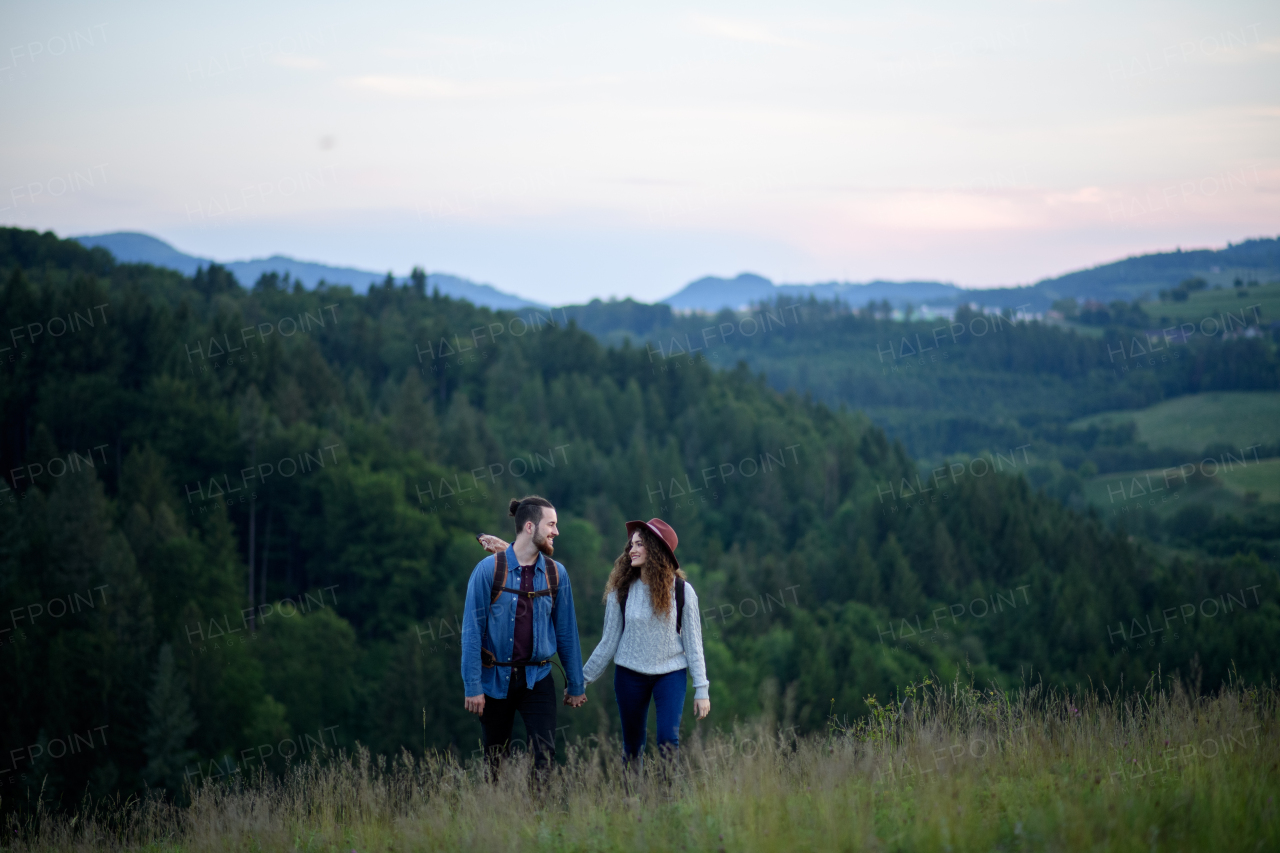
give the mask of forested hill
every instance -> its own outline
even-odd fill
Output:
[[[1002,681],[1141,683],[1156,667],[1197,673],[1212,688],[1234,667],[1244,679],[1269,678],[1280,633],[1276,574],[1253,557],[1160,559],[1144,541],[1115,534],[1029,487],[1014,458],[954,458],[928,478],[864,416],[779,392],[745,369],[717,371],[699,357],[655,364],[643,348],[605,346],[558,314],[492,312],[410,287],[306,290],[271,276],[244,288],[216,266],[188,278],[32,232],[0,230],[2,386],[0,390],[0,643],[5,805],[41,787],[66,801],[161,786],[279,762],[286,744],[368,745],[381,752],[448,747],[470,757],[480,726],[463,711],[457,635],[464,585],[480,554],[474,532],[507,533],[506,500],[532,491],[551,497],[562,514],[556,554],[568,568],[587,654],[601,633],[603,584],[629,518],[665,517],[680,534],[679,552],[703,607],[714,726],[757,716],[819,730],[829,713],[863,714],[868,693],[883,697],[931,672]],[[569,738],[617,728],[608,677],[590,688],[587,711],[561,711]],[[53,755],[73,735],[82,748]]]
[[[945,455],[1003,451],[1030,443],[1035,464],[1060,462],[1072,471],[1086,463],[1103,472],[1186,462],[1186,450],[1171,456],[1158,447],[1145,447],[1131,435],[1074,432],[1070,423],[1101,411],[1142,408],[1175,397],[1209,391],[1280,391],[1280,332],[1274,314],[1280,283],[1264,286],[1204,292],[1185,303],[1114,304],[1089,325],[1057,326],[960,309],[955,318],[891,320],[880,305],[855,309],[837,302],[776,300],[745,312],[723,311],[716,315],[675,315],[668,306],[619,301],[558,309],[609,344],[635,341],[655,366],[670,368],[697,357],[724,368],[743,361],[778,389],[807,393],[833,407],[844,406],[862,411],[918,456],[935,463]],[[1273,430],[1255,439],[1271,447],[1280,444],[1280,434]]]

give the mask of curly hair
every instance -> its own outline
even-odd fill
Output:
[[[654,612],[665,615],[671,611],[673,582],[675,578],[686,578],[684,571],[678,568],[663,542],[646,527],[639,527],[638,532],[646,551],[646,560],[640,567],[632,566],[630,560],[630,536],[621,555],[616,558],[604,591],[604,599],[606,603],[611,592],[628,589],[636,579],[643,579],[648,587]]]

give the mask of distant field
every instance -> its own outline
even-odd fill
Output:
[[[1153,319],[1168,318],[1171,324],[1188,322],[1198,324],[1211,316],[1225,324],[1224,313],[1231,313],[1237,321],[1243,313],[1247,326],[1261,325],[1266,326],[1272,321],[1280,318],[1280,281],[1255,287],[1237,288],[1227,286],[1220,290],[1207,290],[1195,292],[1184,302],[1148,302],[1143,304],[1143,308]],[[1259,306],[1255,312],[1248,306]]]
[[[1153,448],[1169,447],[1187,450],[1191,454],[1198,453],[1211,444],[1224,443],[1238,447],[1274,443],[1280,439],[1280,392],[1210,392],[1174,398],[1144,409],[1106,412],[1080,419],[1072,423],[1072,428],[1121,424],[1130,421],[1136,423],[1138,440]]]
[[[1229,489],[1242,496],[1250,492],[1257,492],[1262,503],[1273,503],[1280,502],[1280,459],[1263,460],[1260,464],[1233,468],[1233,470],[1224,472],[1221,476]]]
[[[1256,463],[1250,454],[1244,464],[1220,458],[1218,465],[1191,458],[1186,464],[1198,466],[1194,471],[1185,469],[1160,469],[1112,473],[1097,476],[1085,484],[1085,498],[1104,513],[1132,511],[1140,506],[1166,516],[1190,504],[1210,504],[1218,513],[1239,512],[1247,506],[1263,503],[1280,503],[1280,458],[1262,459]],[[1257,493],[1256,499],[1249,499],[1249,493]]]

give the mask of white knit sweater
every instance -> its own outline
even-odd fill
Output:
[[[585,681],[589,685],[601,676],[611,659],[617,664],[641,673],[656,675],[687,668],[692,678],[696,699],[709,699],[709,682],[707,678],[701,631],[700,613],[697,596],[691,584],[686,581],[682,631],[678,635],[675,629],[675,600],[673,595],[669,612],[661,617],[654,614],[647,584],[638,578],[632,585],[627,600],[626,623],[624,632],[616,591],[609,594],[602,637],[583,669]]]

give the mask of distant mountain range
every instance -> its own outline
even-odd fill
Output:
[[[322,280],[331,285],[348,285],[358,292],[365,292],[370,285],[384,281],[387,274],[345,267],[337,267],[275,255],[268,258],[222,263],[243,286],[251,287],[263,273],[276,272],[301,281],[306,288],[313,288]],[[101,246],[111,252],[118,261],[125,263],[146,263],[179,271],[186,275],[193,275],[198,268],[208,266],[216,261],[183,253],[164,241],[146,234],[134,232],[115,232],[98,235],[88,235],[72,238],[89,247]],[[547,307],[501,291],[493,287],[448,274],[428,273],[427,289],[438,288],[443,295],[467,300],[478,306],[513,310],[528,307]],[[398,277],[397,284],[403,284],[406,279]]]
[[[915,305],[923,304],[952,305],[971,292],[950,284],[927,281],[892,282],[879,280],[863,284],[833,282],[807,285],[778,285],[766,278],[750,273],[743,273],[732,279],[705,277],[691,283],[677,293],[660,301],[677,311],[703,311],[714,312],[726,307],[737,309],[762,301],[771,301],[780,296],[804,299],[812,297],[822,300],[840,299],[860,306],[869,301],[887,299],[897,307],[909,302]]]
[[[987,289],[967,289],[948,283],[925,281],[850,283],[835,282],[807,285],[777,284],[759,275],[744,273],[732,279],[705,276],[660,302],[677,311],[714,312],[726,307],[736,309],[782,296],[825,299],[838,298],[856,306],[887,299],[898,309],[909,303],[943,309],[969,302],[989,307],[1012,308],[1026,305],[1030,311],[1046,311],[1056,300],[1071,297],[1081,302],[1092,300],[1108,303],[1114,300],[1156,299],[1159,290],[1171,288],[1189,277],[1200,276],[1212,285],[1230,286],[1235,277],[1265,281],[1280,279],[1280,238],[1260,238],[1229,245],[1225,249],[1164,252],[1138,256],[1049,279],[1028,286]]]
[[[779,297],[831,299],[837,298],[856,306],[887,300],[896,308],[928,306],[943,311],[967,302],[994,308],[1027,306],[1033,312],[1044,312],[1058,299],[1073,297],[1079,302],[1148,299],[1190,277],[1200,276],[1211,284],[1229,286],[1235,278],[1264,281],[1280,279],[1280,238],[1261,238],[1228,245],[1225,249],[1164,252],[1137,256],[1024,286],[988,289],[970,289],[935,281],[874,281],[863,283],[776,284],[767,278],[747,272],[732,278],[705,277],[690,283],[676,293],[655,304],[677,312],[716,312],[724,308],[737,309]],[[386,274],[277,256],[222,264],[245,286],[251,286],[265,272],[287,273],[310,289],[320,282],[348,285],[360,292],[385,279]],[[84,245],[105,247],[121,262],[141,262],[171,268],[188,275],[214,261],[184,253],[154,237],[134,231],[74,237]],[[435,273],[428,275],[428,285],[446,295],[495,309],[516,309],[547,306],[457,276]],[[643,324],[656,319],[641,311],[635,318]]]

